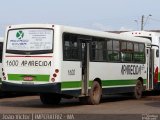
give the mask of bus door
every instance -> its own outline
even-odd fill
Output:
[[[149,47],[147,49],[147,77],[146,86],[146,90],[153,90],[153,86],[154,76],[154,49],[153,49]]]
[[[90,54],[90,49],[89,51],[90,44],[90,40],[92,39],[88,38],[84,37],[86,38],[81,38],[81,59],[82,57],[81,62],[82,77],[82,82],[81,87],[82,87],[81,91],[81,95],[84,96],[88,96],[89,81],[89,68]]]

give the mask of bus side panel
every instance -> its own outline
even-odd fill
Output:
[[[120,89],[124,91],[121,91],[122,92],[133,92],[134,89],[133,89],[135,85],[138,78],[141,77],[143,78],[144,86],[146,83],[146,76],[147,78],[146,69],[146,64],[142,64],[126,63],[117,63],[95,62],[91,62],[90,65],[90,81],[92,81],[96,79],[96,78],[100,79],[102,83],[103,93],[105,94],[109,94],[109,91],[104,92],[104,89],[106,89],[110,90],[110,93],[116,93],[120,92],[120,90]],[[112,91],[113,89],[114,91],[114,92]],[[130,88],[132,89],[129,89]]]
[[[81,62],[79,61],[63,61],[62,64],[62,73],[63,73],[61,77],[61,87],[62,93],[64,93],[70,95],[79,96],[80,94],[81,87],[82,83],[82,73]]]

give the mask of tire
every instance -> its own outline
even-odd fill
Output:
[[[89,96],[87,97],[83,97],[79,98],[80,102],[83,104],[87,104],[94,105],[99,104],[101,99],[102,93],[102,88],[98,81],[94,81],[91,88],[89,92]]]
[[[143,85],[141,81],[139,80],[138,79],[134,90],[134,97],[135,99],[139,99],[142,98],[143,89]]]
[[[55,105],[59,104],[61,100],[61,96],[57,94],[40,94],[40,99],[43,104],[51,105]]]

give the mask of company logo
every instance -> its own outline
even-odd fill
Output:
[[[19,39],[22,39],[24,36],[24,32],[23,31],[19,31],[16,33],[16,37]]]

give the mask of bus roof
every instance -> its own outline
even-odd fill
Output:
[[[63,32],[68,32],[78,34],[80,34],[94,36],[108,38],[120,40],[124,40],[137,42],[141,42],[150,44],[151,42],[151,41],[145,38],[139,38],[131,36],[126,35],[128,36],[125,35],[127,34],[120,34],[112,33],[101,31],[88,29],[84,28],[74,27],[61,25],[47,24],[17,24],[19,25],[14,25],[8,26],[8,28],[6,29],[10,30],[8,29],[24,28],[56,28],[54,29],[58,28]]]
[[[147,37],[160,36],[160,33],[156,32],[148,31],[130,31],[126,32],[123,32],[119,34],[124,34],[129,35],[142,37],[141,36]]]

